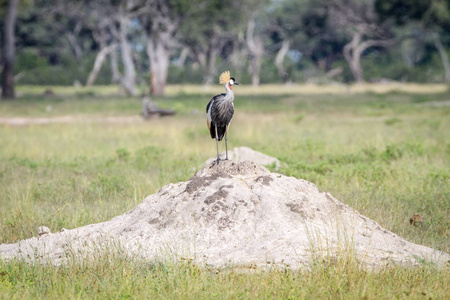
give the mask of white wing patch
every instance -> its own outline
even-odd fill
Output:
[[[207,112],[207,119],[209,123],[210,125],[212,121],[211,114],[211,110],[214,103],[214,100],[212,100],[210,106],[209,104],[209,108]]]

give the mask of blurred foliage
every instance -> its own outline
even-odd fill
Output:
[[[16,71],[21,77],[19,82],[22,84],[43,85],[70,85],[78,83],[83,85],[90,72],[95,59],[95,53],[86,54],[81,61],[76,61],[70,53],[60,53],[58,59],[59,63],[55,64],[49,63],[45,57],[39,55],[39,50],[31,47],[18,52],[16,59]],[[111,83],[111,73],[109,64],[105,64],[98,76],[96,83],[102,85]]]
[[[179,45],[172,51],[167,83],[184,83],[199,84],[220,70],[231,69],[242,84],[251,83],[250,56],[246,42],[246,31],[248,19],[253,15],[257,16],[255,34],[265,42],[260,75],[260,83],[279,83],[284,81],[273,63],[284,39],[290,41],[290,48],[282,63],[288,76],[288,81],[324,83],[332,81],[353,82],[353,76],[342,54],[344,46],[351,41],[351,35],[346,34],[330,21],[330,13],[336,5],[355,5],[355,1],[333,0],[329,1],[297,0],[281,0],[277,1],[231,1],[227,2],[211,1],[186,9],[187,1],[170,1],[169,9],[186,11],[185,19],[173,38]],[[89,6],[89,1],[80,0],[68,2],[21,1],[16,30],[16,79],[19,84],[48,85],[72,85],[76,83],[84,84],[91,70],[100,46],[94,35],[98,33],[94,27],[96,23],[80,14]],[[395,46],[381,49],[376,47],[368,48],[362,55],[361,62],[366,81],[380,81],[389,80],[415,82],[443,82],[445,74],[441,58],[431,34],[437,34],[448,55],[450,44],[450,4],[448,0],[366,0],[366,4],[372,6],[378,15],[380,24],[389,25],[398,42]],[[136,67],[138,83],[146,85],[149,81],[148,60],[145,49],[145,35],[137,17],[130,25],[128,37]],[[111,63],[109,57],[103,65],[95,83],[99,85],[112,83]],[[190,51],[181,65],[179,59],[184,47]],[[119,70],[123,69],[118,48],[117,53]],[[115,7],[120,1],[103,1]],[[214,51],[216,57],[213,61],[209,56]],[[72,7],[71,11],[64,10],[65,5]],[[0,20],[1,33],[4,26]],[[330,71],[337,72],[329,76]]]

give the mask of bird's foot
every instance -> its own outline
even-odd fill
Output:
[[[218,157],[217,159],[213,161],[211,165],[214,166],[214,165],[218,165],[220,161],[220,160]]]

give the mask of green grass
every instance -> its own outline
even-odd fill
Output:
[[[39,88],[18,88],[24,96],[12,102],[0,102],[0,118],[57,118],[70,115],[70,122],[18,126],[0,124],[0,243],[12,243],[35,235],[38,226],[45,225],[56,231],[104,221],[123,213],[140,203],[145,196],[157,192],[164,184],[187,180],[207,158],[215,155],[215,143],[208,137],[203,110],[212,95],[194,91],[178,94],[169,90],[169,97],[153,99],[162,107],[173,107],[177,112],[177,116],[144,122],[139,119],[142,99],[117,96],[105,87],[87,92],[54,86],[55,96],[45,98]],[[327,92],[254,94],[249,88],[240,95],[237,86],[235,106],[236,111],[229,135],[230,147],[245,146],[279,158],[285,165],[278,172],[310,181],[377,222],[384,227],[415,243],[450,252],[450,162],[450,106],[433,106],[428,103],[444,103],[450,99],[450,93],[443,91],[417,94],[400,92],[334,93]],[[277,270],[244,272],[231,269],[210,270],[188,263],[155,263],[114,257],[102,257],[90,263],[74,262],[68,266],[29,265],[19,262],[0,262],[0,298],[186,298],[361,298],[368,299],[391,298],[425,298],[442,299],[450,297],[448,268],[441,270],[426,267],[419,269],[396,268],[375,272],[360,269],[356,263],[343,259],[334,265],[319,263],[309,271],[291,272]],[[414,214],[423,215],[424,223],[418,226],[411,226],[408,219]],[[104,121],[105,116],[128,116],[130,120]]]
[[[197,266],[189,262],[178,262],[154,263],[125,259],[119,255],[99,257],[94,261],[82,263],[74,263],[58,267],[43,265],[30,266],[22,262],[1,263],[0,268],[0,298],[7,299],[17,298],[44,299],[76,298],[83,299],[242,299],[407,299],[449,299],[449,270],[437,270],[427,267],[419,269],[393,268],[378,272],[359,269],[352,261],[342,261],[335,265],[313,267],[310,271],[297,272],[275,269],[245,272],[228,268],[220,269],[210,269]]]

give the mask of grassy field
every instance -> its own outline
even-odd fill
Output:
[[[450,252],[450,93],[445,86],[394,85],[389,87],[368,85],[363,87],[327,86],[264,86],[258,91],[250,87],[236,87],[235,115],[229,136],[230,147],[248,146],[258,151],[277,157],[284,163],[280,173],[310,181],[388,229],[415,243]],[[209,138],[205,122],[204,109],[211,96],[222,91],[220,86],[212,88],[172,86],[168,90],[168,97],[155,99],[161,107],[175,108],[177,116],[145,121],[140,120],[141,99],[114,95],[117,87],[79,88],[50,87],[56,95],[44,97],[43,92],[48,87],[19,87],[20,98],[13,102],[0,102],[0,243],[11,243],[36,235],[36,227],[45,225],[56,231],[104,221],[123,213],[140,203],[145,196],[157,192],[164,184],[187,180],[206,159],[215,155],[215,142]],[[368,299],[391,298],[423,298],[442,299],[450,297],[450,267],[439,271],[427,266],[422,269],[394,268],[376,273],[361,269],[352,259],[345,258],[333,265],[318,263],[312,270],[295,273],[277,270],[242,273],[231,269],[209,270],[190,263],[153,263],[124,259],[118,256],[102,257],[91,263],[74,262],[70,265],[59,267],[40,265],[29,266],[21,262],[0,262],[0,298],[145,298],[156,297],[173,299],[232,298],[359,298]],[[410,226],[409,219],[415,214],[423,215],[425,221],[418,226]]]

